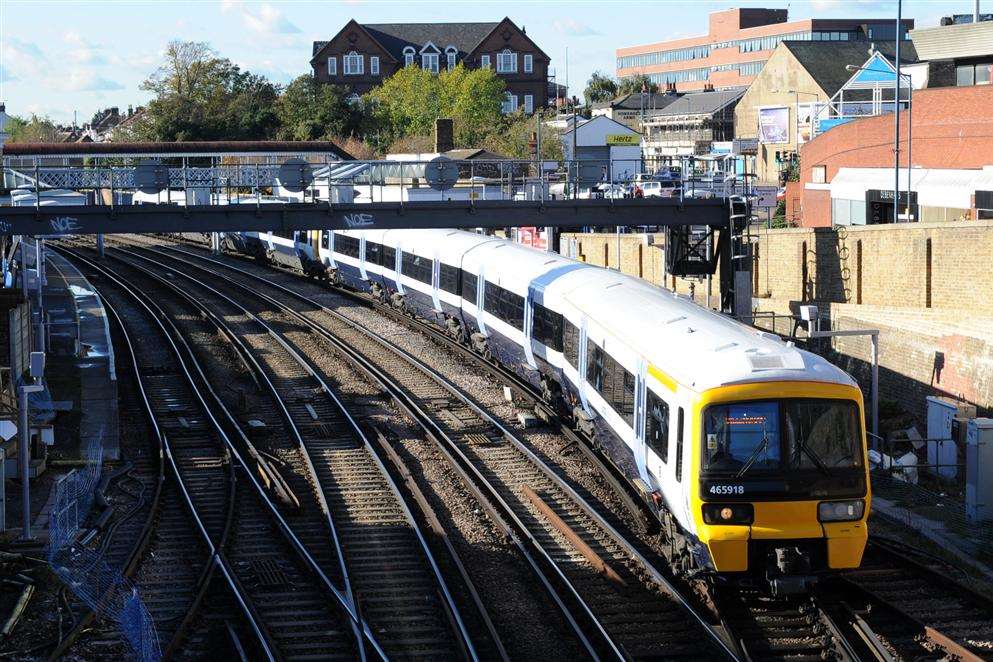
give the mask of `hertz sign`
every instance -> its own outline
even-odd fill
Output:
[[[608,134],[606,137],[606,144],[610,146],[617,145],[636,145],[640,144],[640,135],[636,134]]]

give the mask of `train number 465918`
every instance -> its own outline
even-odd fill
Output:
[[[716,495],[740,495],[744,494],[744,486],[739,484],[740,485],[709,485],[709,493]]]

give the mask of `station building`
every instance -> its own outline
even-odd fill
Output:
[[[916,90],[913,99],[913,143],[909,142],[910,110],[901,111],[900,150],[901,154],[900,191],[909,191],[909,215],[905,207],[908,201],[902,192],[901,221],[941,222],[993,218],[993,135],[988,131],[993,119],[993,87],[973,85]],[[788,183],[786,195],[787,217],[795,219],[804,227],[829,227],[833,225],[864,225],[894,221],[894,116],[887,114],[847,122],[822,133],[801,147],[799,181]]]

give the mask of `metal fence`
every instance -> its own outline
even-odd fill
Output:
[[[136,659],[145,662],[154,662],[161,659],[161,652],[152,617],[141,600],[137,586],[121,575],[121,569],[108,566],[104,556],[105,550],[98,545],[94,547],[78,539],[94,501],[97,486],[101,478],[102,454],[102,435],[81,452],[85,466],[73,470],[58,480],[54,487],[55,495],[50,521],[49,541],[46,550],[46,559],[55,573],[76,597],[107,620],[118,625],[123,639]]]

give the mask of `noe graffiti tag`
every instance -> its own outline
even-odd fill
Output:
[[[349,228],[366,227],[373,225],[374,221],[374,215],[367,213],[353,213],[344,215],[344,221]]]
[[[75,232],[80,230],[81,226],[76,218],[65,216],[50,218],[50,225],[54,233],[62,234]]]

